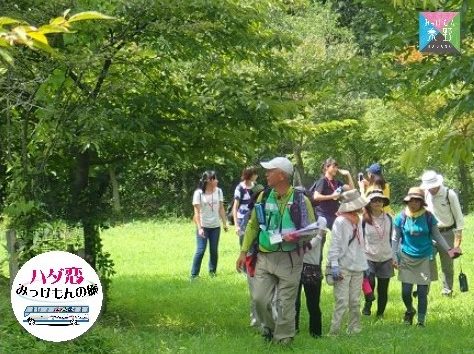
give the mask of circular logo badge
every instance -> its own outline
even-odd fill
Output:
[[[99,278],[94,270],[84,259],[71,253],[60,251],[52,251],[35,256],[23,265],[16,276],[11,291],[11,302],[14,313],[18,321],[28,332],[37,337],[44,340],[56,342],[71,340],[85,333],[94,323],[97,319],[101,309],[103,295]]]

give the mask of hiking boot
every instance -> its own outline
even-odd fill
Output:
[[[426,327],[424,326],[426,325],[422,322],[418,322],[416,326],[422,328]]]
[[[366,301],[362,311],[362,314],[366,316],[370,316],[371,314],[371,303],[367,302]]]
[[[262,331],[262,336],[266,342],[271,342],[273,338],[273,336],[272,332],[269,328],[265,327]]]
[[[199,280],[199,276],[197,275],[193,275],[191,276],[190,277],[190,282],[193,282]]]
[[[293,337],[285,337],[287,338],[283,338],[278,341],[278,344],[282,346],[290,346],[293,342]]]
[[[453,292],[451,291],[453,290],[449,289],[444,288],[441,293],[443,296],[448,297],[452,297]]]
[[[413,309],[410,311],[406,311],[404,317],[403,322],[404,320],[404,324],[408,325],[412,325],[413,323],[413,319],[416,313],[416,311],[417,310]]]
[[[216,277],[216,272],[211,272],[213,271],[209,272],[209,276],[212,278]]]

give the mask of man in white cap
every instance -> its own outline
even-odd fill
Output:
[[[292,239],[282,235],[290,233],[310,223],[316,222],[311,203],[302,193],[295,191],[290,182],[293,171],[293,166],[287,158],[277,157],[270,161],[260,163],[266,170],[267,185],[272,189],[260,194],[253,210],[245,232],[240,255],[236,263],[236,267],[239,272],[244,268],[247,252],[258,237],[258,252],[255,275],[253,298],[255,302],[257,314],[262,323],[263,336],[266,340],[285,345],[290,345],[295,335],[295,303],[303,265],[303,253],[300,245],[300,240]],[[277,287],[277,319],[273,318],[271,309],[272,297],[275,291]]]
[[[433,213],[438,221],[438,227],[443,237],[447,242],[450,247],[460,247],[462,238],[462,231],[464,227],[464,222],[461,207],[456,193],[451,189],[449,189],[443,185],[443,177],[432,170],[429,170],[424,172],[421,178],[422,182],[420,187],[425,190],[425,200],[427,205],[427,209]],[[443,287],[442,294],[448,296],[452,296],[454,270],[453,267],[453,260],[444,252],[439,252],[443,277]]]

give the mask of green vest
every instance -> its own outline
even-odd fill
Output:
[[[294,191],[292,192],[284,209],[282,214],[280,213],[279,206],[277,202],[274,189],[272,190],[269,195],[265,203],[265,217],[267,226],[266,230],[260,230],[259,237],[259,245],[265,250],[269,252],[282,251],[292,251],[296,249],[297,245],[293,243],[289,243],[285,241],[271,245],[270,241],[270,236],[274,233],[281,234],[297,230],[291,218],[290,207],[294,200]]]

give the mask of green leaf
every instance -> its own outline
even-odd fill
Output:
[[[48,25],[44,25],[39,28],[38,31],[44,34],[53,33],[73,33],[69,29],[64,26],[60,25],[54,25],[50,24]]]
[[[58,58],[61,56],[59,52],[58,52],[53,48],[46,43],[44,43],[33,38],[32,41],[32,47],[35,49],[39,49],[47,53],[56,58]]]
[[[110,20],[115,19],[114,17],[108,16],[98,12],[94,11],[86,11],[74,15],[69,18],[67,22],[73,22],[85,20],[95,20],[99,19]]]
[[[63,17],[57,17],[53,19],[50,22],[51,25],[63,25],[67,22],[65,18]]]
[[[0,17],[0,27],[2,27],[6,25],[19,24],[23,24],[26,22],[15,19],[7,17]]]
[[[0,48],[0,56],[2,60],[11,65],[12,63],[13,65],[13,59],[11,55],[5,50]]]

